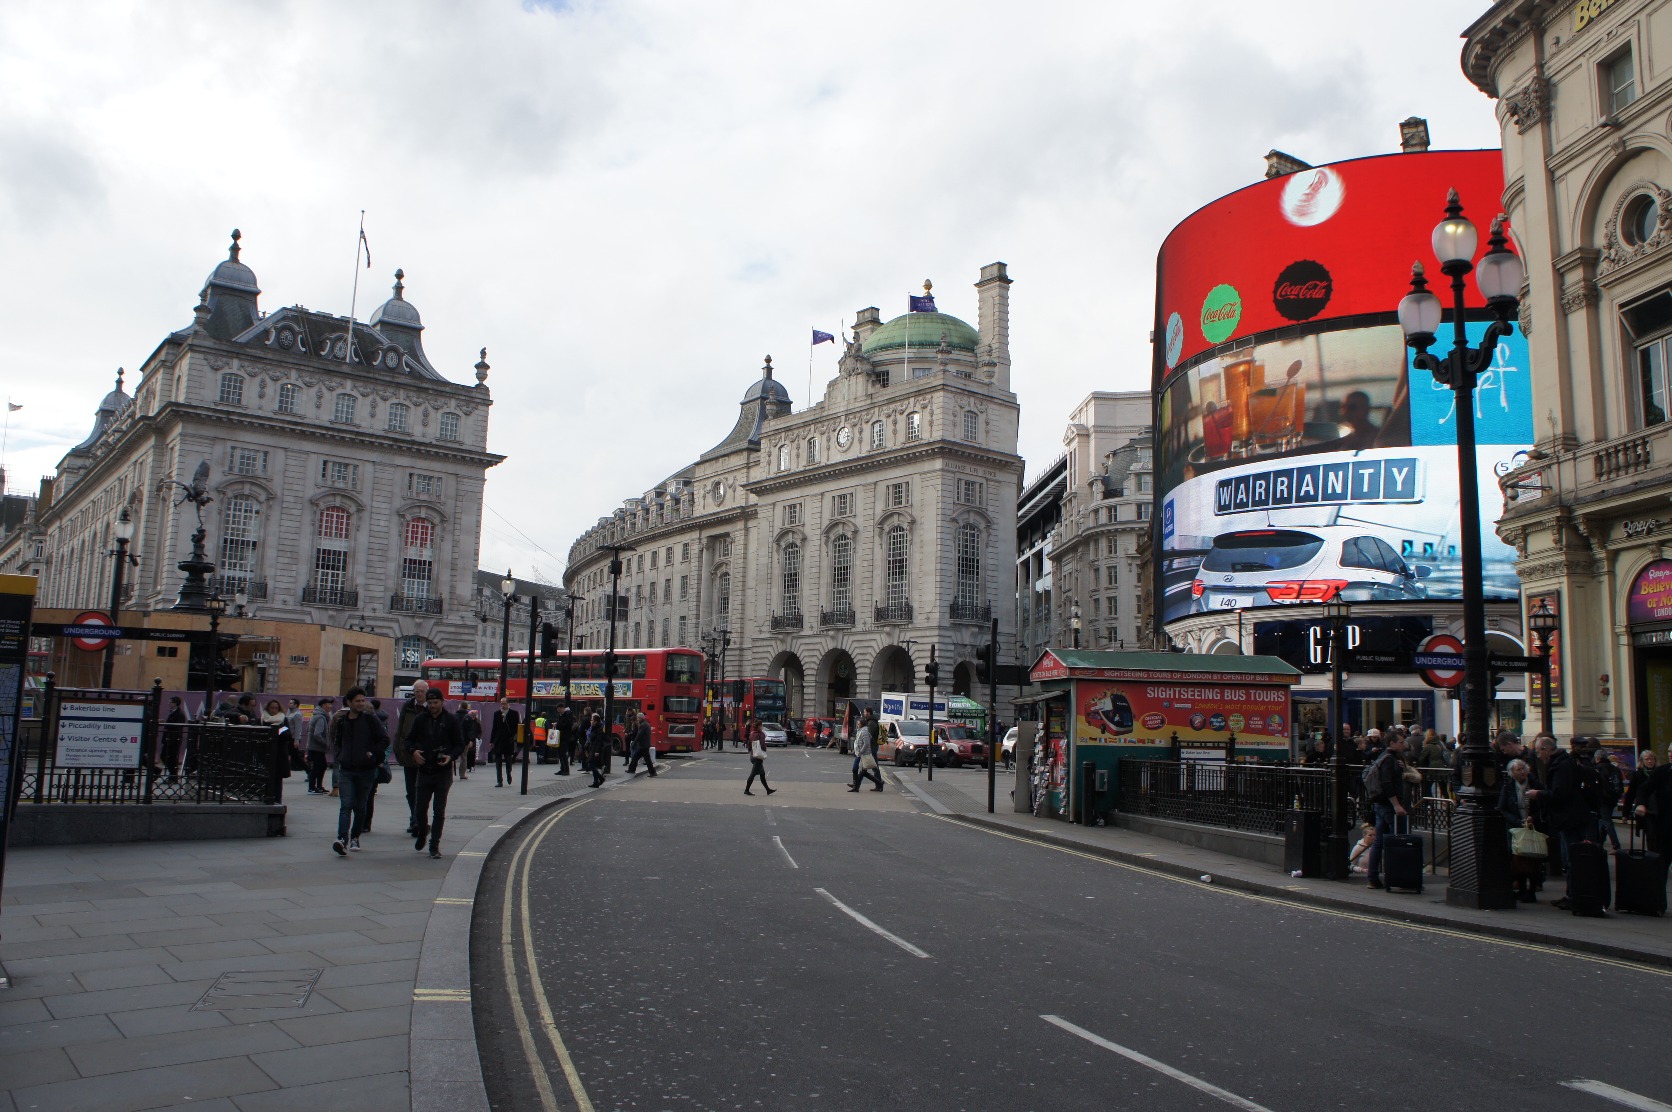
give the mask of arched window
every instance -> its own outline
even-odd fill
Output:
[[[219,395],[219,400],[222,404],[243,405],[243,377],[236,373],[227,373],[220,376]]]
[[[255,552],[257,545],[257,502],[247,495],[234,495],[227,500],[224,507],[218,575],[226,590],[235,591],[248,591],[248,582],[255,568]]]
[[[721,629],[729,628],[729,619],[731,578],[728,572],[723,572],[717,577],[716,606],[717,623]]]
[[[886,434],[885,423],[881,420],[874,420],[871,427],[871,449],[879,450],[885,447]]]
[[[277,412],[284,414],[296,415],[300,413],[300,405],[301,387],[293,382],[280,385],[277,397]]]
[[[818,437],[811,437],[807,443],[807,461],[809,465],[817,465],[820,461],[820,443]]]
[[[789,471],[790,467],[791,454],[789,445],[783,443],[778,450],[778,457],[777,470],[781,472]]]
[[[782,594],[781,598],[782,610],[785,615],[793,615],[801,613],[801,549],[798,543],[789,543],[782,548],[782,566],[781,570]]]
[[[849,534],[840,533],[831,542],[831,609],[839,613],[851,610],[853,597],[851,593],[853,541]]]
[[[407,600],[429,600],[434,576],[434,523],[424,517],[415,517],[406,521],[403,532],[403,549],[401,571],[401,592]]]
[[[387,431],[404,433],[409,431],[409,406],[403,403],[392,403],[388,406],[387,415]]]
[[[438,430],[438,438],[442,441],[458,441],[460,437],[460,419],[458,414],[449,412],[440,414]]]
[[[905,525],[897,524],[889,528],[886,535],[885,603],[891,607],[900,606],[908,603],[909,547],[909,536]]]
[[[981,530],[973,524],[966,524],[959,528],[957,539],[956,560],[956,602],[968,612],[981,605]]]
[[[321,510],[318,519],[313,582],[316,601],[329,605],[338,604],[347,586],[347,576],[351,522],[349,511],[341,507],[328,507]]]
[[[404,672],[415,672],[419,670],[424,661],[439,657],[440,653],[436,645],[420,635],[406,635],[397,640],[397,669]]]
[[[917,412],[907,413],[906,424],[906,440],[915,441],[922,439],[922,423],[921,414]]]

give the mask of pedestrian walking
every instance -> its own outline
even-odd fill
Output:
[[[1515,757],[1506,766],[1507,775],[1502,782],[1498,806],[1506,821],[1506,835],[1510,842],[1511,852],[1511,874],[1514,881],[1516,898],[1520,902],[1536,902],[1536,893],[1542,880],[1543,858],[1515,854],[1516,829],[1533,829],[1532,806],[1531,766],[1528,761]]]
[[[884,791],[883,782],[875,755],[875,727],[867,710],[853,744],[855,755],[850,791],[858,792],[863,779],[871,779],[874,783],[873,791]]]
[[[407,741],[411,728],[425,711],[429,686],[426,680],[419,679],[412,686],[412,693],[402,706],[397,723],[393,748],[396,761],[402,768],[409,813],[409,824],[406,832],[410,835],[415,831],[417,821],[416,802],[417,766],[412,762],[407,746]]]
[[[299,699],[291,697],[287,713],[287,725],[301,762],[296,766],[298,770],[306,770],[306,760],[307,724]]]
[[[313,715],[308,724],[307,731],[308,794],[328,794],[323,784],[327,765],[327,755],[330,748],[330,725],[334,709],[334,700],[329,697],[324,697],[318,701]]]
[[[170,700],[170,708],[164,722],[161,759],[167,782],[172,783],[178,781],[184,752],[186,731],[189,719],[184,710],[181,697],[173,696]]]
[[[427,842],[430,858],[441,859],[439,845],[445,823],[446,805],[454,774],[453,766],[460,762],[467,743],[457,717],[447,711],[441,691],[429,688],[426,693],[425,710],[410,725],[406,743],[415,778],[414,850],[423,850]]]
[[[604,764],[609,745],[607,732],[603,727],[600,714],[595,713],[591,715],[585,743],[593,779],[591,786],[596,789],[604,784]]]
[[[520,723],[520,716],[508,699],[502,697],[493,719],[491,733],[491,751],[496,774],[496,786],[503,786],[511,784],[517,744],[517,734]]]
[[[654,750],[648,718],[642,714],[637,714],[631,724],[629,734],[629,747],[631,751],[627,771],[631,775],[635,770],[638,762],[642,759],[650,776],[654,778],[657,774],[654,758]]]
[[[744,795],[754,795],[750,789],[756,778],[759,778],[768,795],[776,793],[768,783],[764,766],[766,754],[764,742],[760,736],[751,733],[748,744],[751,769],[745,788]]]
[[[1382,866],[1386,837],[1395,832],[1396,818],[1407,814],[1404,799],[1405,784],[1402,763],[1404,739],[1395,734],[1367,768],[1363,776],[1366,799],[1372,809],[1375,837],[1369,853],[1367,888],[1378,889],[1386,887]]]
[[[383,765],[389,744],[387,734],[380,720],[373,714],[364,690],[356,686],[345,694],[346,713],[338,717],[333,724],[330,756],[339,771],[340,803],[337,838],[332,844],[332,850],[340,856],[360,849],[359,836],[368,825],[367,808],[379,769]]]
[[[454,761],[460,780],[468,779],[468,773],[474,768],[477,749],[482,733],[482,725],[475,706],[461,704],[462,712],[459,716],[459,723],[465,746],[462,761]]]

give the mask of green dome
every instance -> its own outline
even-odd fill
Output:
[[[940,312],[913,312],[897,317],[883,325],[865,341],[862,351],[866,354],[887,350],[905,348],[909,339],[911,348],[932,350],[938,347],[943,331],[949,346],[953,349],[974,352],[977,348],[980,336],[976,328],[957,318]]]

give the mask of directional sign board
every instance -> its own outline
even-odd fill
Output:
[[[1413,654],[1409,652],[1374,652],[1356,651],[1345,654],[1343,661],[1343,671],[1358,673],[1411,673],[1414,669]]]

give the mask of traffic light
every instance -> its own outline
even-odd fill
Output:
[[[554,624],[547,622],[542,624],[540,632],[540,658],[544,663],[554,660],[557,654],[557,629]]]
[[[995,663],[995,645],[991,642],[987,642],[977,649],[977,673],[978,681],[984,684],[989,683],[994,675]]]
[[[931,659],[925,666],[925,684],[928,688],[932,689],[938,686],[939,682],[939,662]]]
[[[740,703],[745,699],[747,692],[746,681],[742,679],[732,680],[732,696],[733,700]]]

